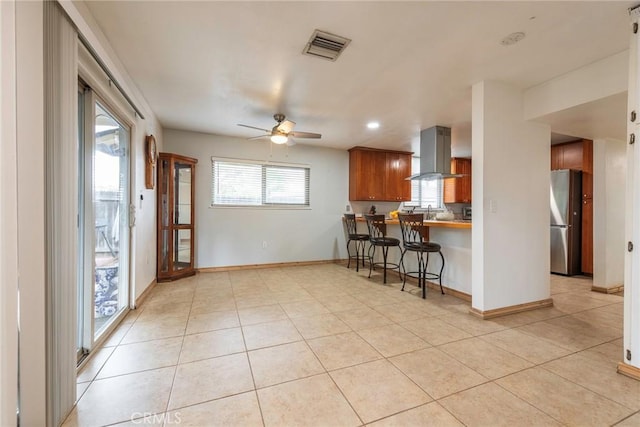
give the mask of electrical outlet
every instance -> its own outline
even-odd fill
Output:
[[[351,211],[351,208],[349,204],[347,204],[345,210],[347,213]]]
[[[497,213],[497,201],[492,199],[490,199],[489,202],[489,209],[491,213]]]
[[[262,242],[262,248],[265,249],[266,249],[268,245],[267,246],[267,242],[266,240]]]

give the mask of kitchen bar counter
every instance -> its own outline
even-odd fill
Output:
[[[471,220],[455,220],[451,221],[431,220],[425,220],[423,222],[425,226],[432,227],[454,228],[469,229],[473,226]],[[385,222],[387,224],[398,225],[399,221],[396,219],[386,219]],[[363,217],[357,217],[357,221],[362,222],[367,222]]]
[[[470,298],[471,292],[471,234],[472,222],[460,220],[448,221],[430,220],[424,222],[427,232],[423,234],[424,238],[441,245],[446,262],[443,274],[443,286],[466,295]],[[387,234],[398,239],[403,242],[398,219],[386,219]],[[436,256],[430,258],[428,270],[432,272],[438,272],[441,264],[440,257]],[[405,259],[405,264],[410,271],[417,268],[415,256],[408,255]],[[389,262],[399,262],[400,251],[394,250],[389,252]],[[357,217],[359,232],[366,232],[366,220],[362,217]]]

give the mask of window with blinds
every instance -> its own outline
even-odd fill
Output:
[[[430,205],[432,209],[439,209],[444,208],[443,199],[443,180],[439,179],[435,180],[417,180],[411,181],[411,202],[404,202],[405,206],[422,208],[426,208]],[[420,157],[412,157],[412,174],[419,173],[420,165]]]
[[[232,159],[212,158],[212,206],[292,207],[309,207],[310,167],[305,165],[253,161]]]

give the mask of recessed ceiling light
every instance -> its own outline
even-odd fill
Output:
[[[376,129],[380,127],[380,123],[375,121],[374,121],[367,123],[367,128],[372,129]]]
[[[520,41],[525,37],[525,33],[523,32],[515,32],[510,34],[501,40],[500,44],[504,45],[502,46],[507,46],[512,45]]]

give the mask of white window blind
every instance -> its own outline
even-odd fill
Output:
[[[432,209],[440,209],[444,207],[443,200],[443,180],[438,179],[436,180],[415,180],[411,181],[411,201],[403,203],[406,206],[425,208],[431,206]],[[420,157],[412,157],[412,174],[419,173],[420,167]]]
[[[310,207],[309,197],[310,177],[310,166],[302,165],[217,158],[212,158],[212,206],[299,207]]]

